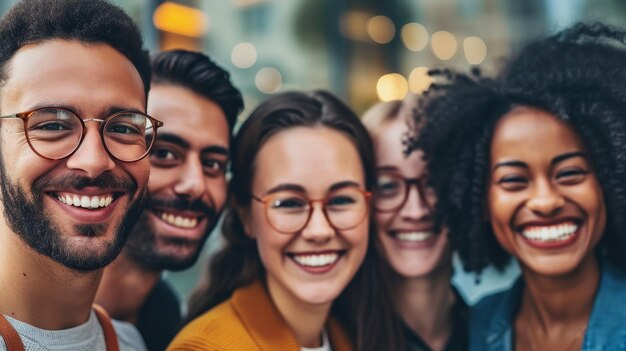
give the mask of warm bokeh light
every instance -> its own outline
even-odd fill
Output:
[[[381,76],[379,79],[376,86],[378,98],[383,101],[387,101],[403,99],[408,92],[408,84],[406,79],[401,75],[397,73],[392,73]]]
[[[395,27],[393,23],[389,18],[385,16],[380,15],[370,18],[367,22],[367,31],[371,39],[375,42],[380,44],[384,44],[388,43],[392,40],[395,35]]]
[[[203,12],[194,8],[171,2],[165,2],[158,6],[153,15],[153,21],[156,28],[163,31],[169,32],[191,37],[200,37],[208,31],[209,25],[209,17]]]
[[[483,62],[487,55],[487,47],[485,43],[481,38],[477,37],[466,37],[463,42],[463,48],[465,56],[469,64],[477,65]]]
[[[445,31],[438,31],[433,34],[431,40],[431,48],[436,57],[442,60],[448,60],[452,58],[455,54],[457,50],[457,43],[456,39],[452,33]]]
[[[236,45],[233,49],[231,53],[231,61],[236,67],[241,68],[248,68],[252,66],[256,63],[257,57],[257,51],[254,45],[250,43],[244,42]]]
[[[340,30],[342,34],[347,38],[352,40],[361,41],[368,41],[367,25],[369,18],[370,20],[371,15],[367,13],[362,11],[353,10],[344,13],[341,17],[340,22]]]
[[[425,27],[417,23],[408,23],[402,27],[401,34],[402,41],[405,47],[410,50],[416,52],[422,51],[428,45],[429,37],[428,32]]]
[[[255,77],[255,84],[258,89],[262,92],[267,94],[271,94],[277,92],[282,86],[282,76],[280,72],[276,69],[272,67],[264,67],[258,71]]]
[[[420,94],[424,92],[429,88],[433,81],[432,77],[428,75],[428,67],[416,67],[410,73],[408,82],[409,86],[409,90],[413,93]]]

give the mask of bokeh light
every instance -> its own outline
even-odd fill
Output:
[[[438,31],[433,34],[431,38],[431,48],[436,57],[442,60],[448,60],[452,58],[455,54],[457,50],[457,43],[456,39],[452,33],[445,31]]]
[[[465,38],[463,42],[463,48],[466,59],[468,63],[473,65],[477,65],[483,62],[487,55],[487,47],[485,43],[481,38],[473,36]]]
[[[412,51],[417,52],[424,50],[428,44],[429,40],[429,36],[428,32],[425,27],[417,23],[408,23],[402,27],[401,34],[402,41],[404,45],[407,49]]]
[[[267,94],[271,94],[277,92],[282,86],[283,81],[281,73],[276,69],[272,67],[264,67],[258,71],[255,77],[255,84],[258,89],[262,92]]]
[[[404,98],[408,92],[408,83],[406,79],[400,74],[396,73],[391,73],[382,76],[379,79],[376,86],[377,94],[380,100],[385,101],[398,100]]]
[[[254,45],[250,43],[244,42],[236,45],[233,49],[231,53],[231,61],[236,67],[241,68],[248,68],[252,66],[256,63],[257,57],[257,51]]]
[[[432,77],[428,76],[428,67],[415,67],[411,72],[408,79],[409,89],[412,93],[419,94],[423,93],[429,88],[433,81]]]
[[[395,35],[395,26],[391,20],[385,16],[380,15],[370,18],[367,22],[367,31],[371,39],[375,42],[380,44],[384,44],[388,43],[392,40]]]

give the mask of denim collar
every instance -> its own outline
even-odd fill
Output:
[[[594,302],[587,329],[585,335],[581,351],[626,350],[626,329],[624,325],[626,321],[626,302],[623,297],[626,292],[626,275],[606,262],[602,262],[600,284]],[[520,276],[511,289],[510,289],[494,302],[492,319],[487,328],[486,339],[488,350],[513,351],[513,322],[521,301],[523,286],[523,280]]]

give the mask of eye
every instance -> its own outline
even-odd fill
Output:
[[[151,151],[149,156],[151,164],[154,166],[167,168],[168,167],[173,167],[180,164],[183,160],[179,153],[172,149],[155,145]]]
[[[47,122],[41,123],[35,126],[32,126],[32,129],[43,131],[56,131],[71,130],[72,126],[62,122],[57,121],[55,122]]]
[[[327,200],[327,206],[336,208],[345,207],[355,204],[357,201],[354,197],[347,195],[337,195],[333,196]]]
[[[223,175],[225,172],[226,166],[226,162],[223,161],[210,158],[211,159],[206,159],[202,160],[202,165],[205,172],[207,174],[210,176],[216,176]]]
[[[398,195],[402,190],[403,186],[402,182],[392,177],[386,176],[379,176],[376,183],[375,190],[377,196],[382,197],[392,197]]]
[[[589,171],[576,167],[572,167],[574,168],[569,168],[563,169],[558,172],[556,176],[557,181],[562,184],[567,185],[571,185],[578,184],[584,180]]]
[[[296,197],[281,197],[273,199],[270,204],[272,209],[280,210],[285,211],[295,211],[302,210],[306,208],[308,204],[306,200],[302,198]]]
[[[527,186],[528,180],[526,177],[518,175],[508,175],[500,178],[497,182],[499,186],[506,190],[515,191],[523,189]]]
[[[135,126],[127,124],[117,123],[109,123],[109,125],[107,125],[107,130],[105,130],[109,133],[124,134],[141,134],[140,130]]]

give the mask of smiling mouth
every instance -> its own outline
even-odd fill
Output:
[[[341,251],[337,251],[318,253],[288,253],[287,255],[291,258],[298,264],[305,267],[315,267],[313,268],[330,266],[336,263],[340,258],[340,257],[347,252],[345,250]]]
[[[112,202],[116,200],[120,195],[122,193],[115,193],[103,194],[95,196],[90,196],[71,193],[65,192],[59,192],[51,194],[55,198],[62,203],[70,206],[94,210],[102,208],[106,208],[110,206]]]
[[[410,231],[402,232],[398,231],[394,231],[390,234],[395,238],[400,241],[405,242],[418,243],[427,241],[433,237],[434,233],[431,231]]]
[[[154,212],[159,219],[172,226],[184,229],[191,229],[196,228],[199,224],[202,217],[200,216],[192,216],[176,214],[170,212],[159,210],[161,211],[154,210]]]
[[[555,243],[568,241],[575,235],[580,225],[572,221],[552,225],[540,226],[536,226],[536,225],[524,227],[521,231],[521,233],[526,239],[542,243]]]

